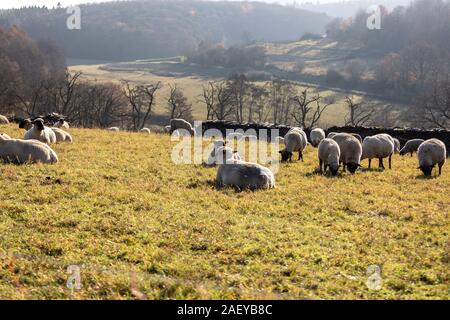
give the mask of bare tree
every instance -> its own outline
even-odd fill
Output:
[[[312,129],[319,121],[323,113],[333,102],[325,102],[322,96],[318,92],[311,96],[308,91],[310,89],[306,88],[297,95],[292,98],[294,105],[294,109],[292,115],[298,125],[304,128]]]
[[[362,102],[356,103],[354,97],[348,97],[347,95],[346,100],[347,107],[349,110],[348,114],[345,119],[345,126],[363,126],[367,124],[372,118],[375,112],[375,108],[372,106],[367,106]]]
[[[214,82],[208,82],[208,85],[204,85],[203,88],[203,93],[199,96],[199,101],[205,104],[207,113],[207,120],[212,120],[214,117],[214,108],[216,104],[216,95],[215,86]]]
[[[128,100],[128,101],[131,106],[131,114],[132,128],[135,130],[139,130],[143,128],[151,114],[155,101],[155,92],[162,87],[160,81],[154,84],[146,85],[131,86],[129,81],[124,81],[124,94]]]
[[[216,95],[216,104],[214,108],[214,113],[217,120],[225,120],[229,118],[234,113],[233,102],[233,95],[226,81],[219,81],[214,83]]]
[[[186,119],[184,120],[191,121],[192,119],[192,104],[188,103],[187,99],[184,94],[182,90],[178,88],[176,84],[172,85],[169,84],[170,90],[169,98],[167,100],[167,107],[170,119],[179,118]]]
[[[417,100],[415,109],[413,113],[415,120],[415,124],[430,126],[446,129],[450,128],[450,80],[446,80],[435,84],[430,92],[420,96]]]
[[[244,121],[244,108],[245,102],[249,88],[248,84],[247,79],[244,74],[236,74],[230,78],[227,84],[231,93],[235,111],[236,115],[236,121],[240,123]]]

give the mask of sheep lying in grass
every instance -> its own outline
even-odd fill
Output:
[[[111,128],[106,129],[110,131],[114,131],[117,132],[121,130],[117,127],[109,127]]]
[[[60,128],[69,129],[70,127],[69,123],[67,122],[63,119],[59,119],[56,123],[54,123],[53,127]]]
[[[171,130],[170,128],[170,133],[173,133],[173,131],[183,129],[187,131],[192,136],[193,136],[195,132],[194,129],[190,123],[183,119],[172,119],[170,120],[170,124]]]
[[[29,130],[33,127],[33,124],[31,120],[29,119],[25,119],[21,121],[20,120],[19,127],[19,128],[24,129],[28,131]]]
[[[152,131],[148,128],[142,128],[140,131],[140,132],[150,134],[151,132]]]
[[[439,170],[439,176],[442,172],[442,168],[446,161],[446,147],[444,143],[440,140],[436,139],[430,139],[423,142],[419,147],[417,153],[418,158],[419,162],[419,169],[423,172],[425,176],[431,176],[433,169],[437,163]]]
[[[395,154],[399,154],[400,153],[400,149],[401,145],[399,140],[397,138],[393,138],[394,144],[394,152]]]
[[[170,133],[171,129],[171,127],[172,126],[168,125],[164,127],[164,132],[169,133]]]
[[[328,166],[332,175],[336,175],[338,173],[340,165],[339,163],[340,157],[341,152],[339,146],[335,140],[327,138],[321,141],[318,148],[318,152],[320,171],[322,173],[327,171]],[[323,165],[323,170],[321,169]]]
[[[56,136],[53,130],[45,126],[44,127],[44,122],[42,118],[38,118],[33,121],[33,127],[26,132],[24,136],[24,140],[30,140],[32,139],[40,141],[48,144],[55,143],[56,143]]]
[[[36,140],[30,140],[8,139],[1,135],[0,136],[0,159],[6,162],[11,162],[20,164],[27,163],[45,163],[52,164],[58,162],[58,158],[55,152],[46,144]]]
[[[419,147],[425,140],[421,139],[413,139],[408,141],[407,141],[405,145],[400,151],[400,155],[402,155],[402,156],[408,153],[410,153],[411,157],[412,157],[414,152],[418,152],[417,151]]]
[[[255,163],[252,163],[239,160],[233,160],[232,163],[221,164],[218,168],[216,179],[216,186],[219,187],[229,186],[240,189],[248,189],[252,190],[263,189],[270,189],[275,187],[275,179],[273,173],[267,168]]]
[[[56,137],[56,142],[70,142],[70,144],[73,140],[71,135],[67,132],[59,128],[53,127],[49,128],[53,131]]]
[[[317,147],[324,138],[325,140],[325,133],[323,129],[319,128],[316,128],[311,131],[310,136],[311,145],[314,147]]]
[[[369,159],[369,170],[371,167],[371,159],[375,158],[379,159],[379,168],[385,169],[383,162],[383,158],[389,158],[389,169],[393,168],[392,167],[392,156],[394,153],[395,148],[393,139],[390,135],[386,134],[376,134],[378,135],[370,136],[366,137],[363,142],[363,151],[361,159]]]
[[[9,124],[9,121],[5,116],[1,115],[0,116],[0,124]]]
[[[340,133],[335,135],[332,139],[336,141],[338,145],[341,153],[340,157],[340,161],[343,165],[343,171],[345,172],[347,168],[353,175],[359,167],[361,167],[360,163],[361,159],[362,151],[362,146],[358,139],[353,136],[353,135],[345,133]]]
[[[282,158],[281,161],[283,162],[292,161],[293,152],[297,152],[300,154],[298,159],[303,161],[303,152],[307,145],[307,137],[305,133],[302,129],[298,128],[293,128],[285,135],[284,140],[285,148],[279,152]]]

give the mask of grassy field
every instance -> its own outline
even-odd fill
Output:
[[[221,79],[217,78],[204,77],[199,75],[183,75],[171,76],[157,75],[150,72],[144,68],[136,67],[133,69],[105,69],[105,65],[76,65],[69,68],[72,72],[79,71],[83,73],[82,79],[94,81],[121,83],[122,80],[127,80],[134,84],[148,84],[160,81],[163,87],[157,92],[155,105],[154,114],[159,115],[166,115],[167,98],[169,97],[170,89],[169,84],[175,84],[182,89],[188,100],[193,106],[193,118],[196,120],[206,120],[206,109],[200,98],[203,91],[202,86],[207,85],[208,81]],[[324,113],[318,125],[322,127],[330,127],[336,125],[344,125],[348,111],[345,102],[345,95],[354,96],[357,100],[361,99],[361,95],[339,92],[329,89],[318,89],[323,97],[331,98],[335,101]],[[381,106],[391,105],[397,107],[395,104],[390,104],[386,102],[371,98],[365,97],[364,101]],[[298,90],[305,88],[305,86],[299,85]],[[312,95],[315,89],[312,87],[310,91]],[[264,85],[261,81],[259,84]],[[136,64],[139,66],[140,62]]]
[[[394,170],[363,170],[354,175],[345,174],[334,179],[314,174],[317,165],[316,150],[308,146],[303,162],[282,165],[276,177],[277,189],[257,192],[214,189],[215,169],[194,165],[173,165],[169,157],[174,144],[169,136],[70,128],[75,143],[54,145],[61,161],[55,165],[1,165],[0,194],[0,298],[69,299],[129,299],[140,298],[157,299],[198,298],[350,299],[354,298],[387,299],[449,298],[450,228],[449,212],[450,202],[450,170],[447,164],[440,178],[424,179],[418,172],[415,158],[394,156]],[[382,268],[382,290],[369,290],[366,284],[368,267],[374,264]],[[70,290],[66,287],[68,265],[80,265],[82,289]],[[0,131],[19,138],[24,133],[12,126],[0,126]]]

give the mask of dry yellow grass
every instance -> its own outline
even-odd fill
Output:
[[[55,165],[1,165],[0,196],[0,298],[77,299],[132,299],[137,297],[153,299],[248,298],[409,299],[449,299],[449,246],[450,168],[446,165],[442,176],[424,180],[417,169],[416,158],[394,156],[394,170],[363,170],[354,175],[345,174],[334,179],[314,174],[317,165],[316,150],[308,146],[304,161],[282,165],[276,177],[277,186],[274,190],[255,192],[214,189],[215,169],[192,165],[174,166],[169,157],[174,144],[168,136],[100,130],[70,129],[75,143],[54,145],[61,161]],[[382,290],[369,290],[366,284],[368,267],[374,264],[382,268]],[[70,291],[66,286],[68,265],[80,265],[82,289]],[[24,133],[12,126],[0,126],[0,131],[19,138]]]

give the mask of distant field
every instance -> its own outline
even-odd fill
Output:
[[[229,189],[217,190],[214,185],[216,169],[193,165],[174,166],[169,157],[176,142],[171,142],[169,136],[126,132],[115,133],[104,130],[70,129],[75,143],[54,145],[61,162],[55,165],[3,165],[0,183],[0,298],[6,299],[146,299],[206,299],[210,298],[277,299],[356,299],[448,299],[450,248],[449,236],[450,166],[445,164],[443,176],[426,180],[420,175],[415,158],[394,156],[394,169],[383,172],[364,169],[353,175],[345,174],[334,179],[314,174],[317,166],[316,150],[308,146],[304,161],[282,165],[276,177],[277,189],[258,192],[239,192]],[[369,275],[365,273],[370,265],[381,266],[381,291],[369,290],[366,284]],[[82,289],[70,291],[66,286],[69,265],[79,265]],[[0,126],[0,130],[16,138],[24,133],[12,125]]]
[[[226,72],[221,71],[216,68],[205,71],[180,63],[175,60],[161,59],[153,59],[151,60],[141,60],[134,62],[129,62],[117,63],[110,65],[75,65],[68,68],[72,71],[82,71],[84,79],[100,81],[110,81],[118,83],[122,80],[127,80],[137,84],[143,84],[159,81],[163,84],[163,88],[157,93],[157,100],[154,112],[159,115],[166,115],[166,100],[169,95],[170,89],[168,85],[176,83],[183,90],[189,101],[193,106],[195,120],[204,120],[206,116],[205,106],[199,99],[202,92],[202,86],[213,80],[221,79]],[[327,127],[335,125],[343,125],[347,112],[344,100],[346,95],[353,95],[352,93],[337,91],[330,89],[318,89],[324,97],[334,97],[335,102],[324,114],[319,125],[323,127]],[[378,104],[381,106],[389,104],[387,102],[365,97],[365,101]],[[361,95],[355,94],[355,98],[361,98]]]

